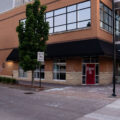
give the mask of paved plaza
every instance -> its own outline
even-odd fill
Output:
[[[56,86],[54,87],[50,86],[50,89],[47,89],[43,91],[38,92],[27,90],[12,88],[8,86],[6,86],[0,85],[0,120],[119,120],[120,116],[120,99],[119,101],[120,93],[120,87],[118,84],[117,87],[117,98],[115,98],[111,97],[112,86],[79,86],[75,87],[71,86]],[[32,94],[25,94],[29,92],[34,93]]]

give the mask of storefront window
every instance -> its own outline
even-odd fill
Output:
[[[21,68],[23,67],[19,67],[19,77],[22,78],[26,78],[27,76],[27,72],[26,72]]]
[[[41,65],[41,71],[40,73],[40,69],[38,65],[36,69],[34,72],[34,78],[36,79],[40,79],[41,76],[41,79],[44,79],[44,65]]]
[[[53,71],[53,79],[56,80],[66,80],[66,63],[65,59],[56,59],[54,60]]]

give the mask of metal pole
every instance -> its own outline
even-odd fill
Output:
[[[40,81],[39,86],[41,89],[41,65],[39,65],[39,66],[40,73],[39,71],[40,75],[39,73]]]
[[[112,96],[114,96],[115,98],[116,94],[116,51],[115,38],[115,11],[114,0],[112,0],[112,4],[113,16],[113,91]]]

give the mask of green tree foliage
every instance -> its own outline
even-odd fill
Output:
[[[17,25],[16,31],[18,32],[19,44],[19,63],[22,68],[26,71],[32,70],[32,86],[34,80],[33,73],[36,68],[36,65],[40,64],[37,61],[37,52],[40,51],[44,52],[46,49],[46,42],[48,39],[49,30],[49,26],[48,22],[46,22],[44,17],[46,8],[46,6],[42,5],[41,5],[39,0],[35,0],[33,4],[28,4],[26,7],[26,23],[20,22],[18,27]]]

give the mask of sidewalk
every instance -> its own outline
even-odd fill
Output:
[[[117,100],[111,104],[108,105],[104,107],[103,108],[96,111],[92,113],[88,114],[81,118],[75,120],[120,120],[120,99]]]

